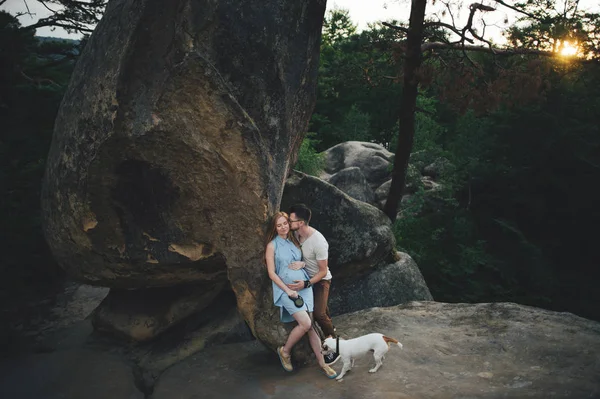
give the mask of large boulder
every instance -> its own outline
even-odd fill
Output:
[[[445,173],[453,169],[454,165],[448,160],[444,158],[437,158],[435,161],[423,167],[421,173],[425,176],[430,177],[434,179],[441,177]]]
[[[390,263],[395,261],[395,239],[391,229],[390,219],[378,209],[366,203],[353,199],[334,186],[318,178],[294,171],[287,179],[281,205],[281,209],[285,211],[292,205],[296,203],[304,203],[312,210],[312,219],[310,224],[322,233],[329,243],[329,266],[335,278],[351,277],[369,270],[374,267],[386,262]]]
[[[331,176],[328,180],[329,183],[335,186],[353,198],[368,203],[373,203],[375,198],[375,194],[369,185],[365,177],[360,168],[356,167],[351,167],[349,168],[343,169]]]
[[[334,146],[323,152],[325,163],[324,169],[320,176],[320,178],[334,185],[355,199],[373,204],[380,209],[384,208],[391,185],[391,172],[394,154],[386,150],[383,146],[372,143],[353,141],[347,141]],[[426,191],[437,191],[441,190],[441,185],[433,180],[430,176],[422,176],[421,171],[427,161],[434,158],[426,152],[422,151],[411,154],[411,162],[408,166],[403,194],[408,195],[414,194],[422,188]],[[442,165],[447,169],[450,164],[436,157],[436,162],[430,165]],[[400,207],[401,212],[406,200]],[[434,176],[439,177],[439,173]]]
[[[87,283],[121,289],[142,289],[200,282],[231,285],[237,297],[237,306],[255,334],[272,346],[281,327],[269,323],[272,307],[262,260],[264,224],[279,205],[286,174],[305,133],[314,104],[321,27],[325,6],[325,0],[267,0],[259,2],[184,0],[176,5],[158,0],[112,0],[78,62],[57,117],[43,185],[42,208],[45,235],[56,260],[72,276]]]
[[[332,315],[337,315],[374,307],[386,307],[414,301],[432,301],[433,298],[417,265],[407,253],[398,252],[398,261],[394,263],[381,265],[365,275],[342,279],[335,279],[333,283],[330,296],[329,307]]]
[[[388,179],[390,175],[394,156],[394,154],[386,150],[383,146],[373,143],[353,141],[349,141],[338,144],[324,151],[325,165],[324,171],[328,174],[334,174],[343,169],[351,167],[359,167],[364,175],[371,188],[375,189]]]

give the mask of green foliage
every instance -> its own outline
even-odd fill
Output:
[[[308,133],[306,138],[303,141],[299,150],[297,162],[294,168],[295,169],[312,176],[318,176],[323,169],[325,160],[324,159],[323,154],[319,153],[315,150],[315,146],[318,142],[314,138],[314,133]]]
[[[344,116],[343,120],[342,120],[339,138],[340,142],[345,141],[369,141],[370,118],[369,114],[360,111],[358,107],[354,104]]]
[[[51,143],[54,120],[73,68],[78,50],[72,42],[54,41],[40,41],[33,36],[33,31],[22,29],[14,17],[0,11],[0,79],[3,89],[0,99],[0,122],[2,126],[0,141],[0,185],[3,189],[3,197],[0,203],[0,251],[3,255],[2,270],[4,283],[13,284],[17,281],[42,281],[57,274],[58,270],[42,236],[40,212],[41,181],[44,173],[45,160]]]
[[[328,14],[324,28],[319,72],[317,104],[311,120],[310,130],[316,132],[319,141],[318,150],[323,150],[341,142],[350,140],[373,141],[388,146],[397,127],[398,103],[400,96],[400,87],[398,79],[389,79],[397,74],[396,60],[389,50],[395,38],[395,33],[389,29],[378,26],[358,34],[348,18],[347,11],[335,10]]]
[[[415,130],[413,146],[413,152],[418,152],[423,151],[430,155],[431,163],[435,158],[445,155],[440,143],[440,141],[444,131],[444,127],[437,122],[437,107],[438,101],[431,97],[427,97],[423,92],[417,98],[417,104],[418,110],[415,117]],[[395,149],[397,145],[397,130],[396,130],[390,146],[390,148]]]
[[[330,45],[334,43],[342,41],[355,34],[356,32],[356,25],[352,23],[349,15],[349,11],[344,9],[337,9],[332,11],[325,17],[322,32],[322,43],[325,45]]]
[[[419,266],[436,300],[453,302],[466,301],[482,301],[501,300],[507,296],[502,284],[489,285],[488,280],[502,281],[503,278],[497,267],[497,260],[487,252],[485,241],[478,239],[475,222],[469,212],[459,208],[449,200],[442,199],[437,205],[441,211],[420,214],[432,199],[427,197],[423,190],[415,194],[401,216],[393,226],[399,249],[412,255]]]
[[[447,96],[442,102],[437,100],[444,87],[435,82],[419,94],[419,118],[425,117],[424,123],[417,122],[411,164],[420,169],[438,159],[448,159],[449,165],[436,180],[444,189],[433,192],[422,190],[403,200],[402,215],[394,225],[398,246],[416,259],[436,301],[510,301],[559,310],[569,310],[586,317],[600,319],[600,312],[589,303],[600,300],[594,283],[600,276],[597,265],[600,258],[583,249],[593,247],[595,241],[587,232],[600,223],[594,204],[600,200],[600,191],[588,182],[600,180],[600,130],[597,120],[600,98],[596,89],[600,78],[600,70],[593,64],[578,65],[542,59],[493,60],[508,69],[500,72],[483,56],[478,59],[486,68],[468,84],[479,85],[484,81],[503,91],[487,92],[498,97],[492,107],[481,107],[481,100],[473,96],[465,108],[452,106]],[[528,79],[542,82],[537,91],[518,83],[514,73],[526,75]],[[433,108],[422,102],[431,98]],[[497,85],[494,79],[507,79]],[[582,300],[574,299],[581,293]]]

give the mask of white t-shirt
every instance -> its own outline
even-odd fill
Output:
[[[318,273],[319,269],[317,261],[320,260],[328,260],[328,250],[329,246],[328,243],[324,237],[319,231],[315,230],[301,245],[303,260],[305,263],[305,268],[308,274],[311,278]],[[327,269],[327,273],[323,278],[323,280],[331,280],[332,276],[328,267]]]

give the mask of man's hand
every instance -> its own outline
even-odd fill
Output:
[[[289,264],[288,267],[289,268],[293,270],[299,270],[305,267],[305,262],[300,261],[296,261]]]
[[[294,280],[294,283],[289,284],[287,285],[291,290],[298,291],[304,288],[304,281],[302,280]]]

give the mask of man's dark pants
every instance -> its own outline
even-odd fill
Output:
[[[329,312],[328,306],[327,306],[331,281],[329,280],[322,280],[313,285],[314,306],[313,317],[320,327],[325,337],[331,336],[336,337],[332,321]]]

